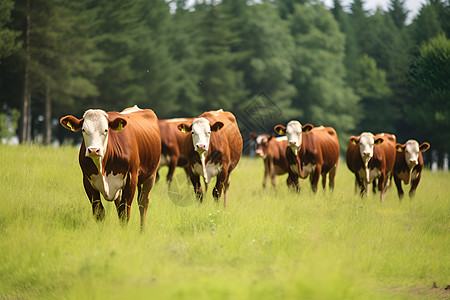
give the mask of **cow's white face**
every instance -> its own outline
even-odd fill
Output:
[[[406,162],[409,167],[413,167],[418,164],[418,160],[420,151],[418,142],[414,140],[408,140],[405,146],[405,158]]]
[[[84,119],[82,129],[83,136],[86,149],[86,156],[94,158],[101,158],[105,155],[108,141],[108,131],[109,127],[108,116],[103,110],[87,110],[82,118]]]
[[[199,118],[194,120],[191,127],[192,129],[192,136],[194,148],[194,150],[200,153],[207,151],[208,151],[209,147],[210,138],[211,132],[211,128],[210,124],[208,120],[204,118]]]
[[[287,124],[286,129],[286,134],[288,142],[288,146],[292,149],[294,153],[297,153],[298,149],[301,147],[302,143],[302,127],[299,121],[291,121]]]
[[[373,156],[374,143],[375,143],[373,134],[369,133],[362,133],[359,140],[359,144],[361,157],[365,164],[369,163],[368,162]]]
[[[267,146],[269,139],[264,135],[258,135],[256,139],[257,148],[255,153],[261,157],[264,158],[266,158],[267,154]]]

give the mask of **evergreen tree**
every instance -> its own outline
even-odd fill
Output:
[[[407,16],[409,11],[405,8],[405,0],[390,0],[388,12],[397,28],[399,29],[403,29],[405,27],[406,23]]]
[[[295,42],[293,82],[298,92],[294,100],[294,107],[302,109],[304,113],[300,121],[304,123],[311,123],[315,125],[324,125],[333,126],[340,136],[342,150],[346,147],[346,138],[355,128],[360,112],[358,103],[359,99],[345,83],[345,70],[343,62],[345,37],[339,30],[338,25],[334,19],[332,14],[325,9],[321,3],[316,5],[297,5],[294,13],[290,19],[291,31],[294,37]]]
[[[386,72],[378,68],[374,59],[365,54],[359,62],[358,79],[355,83],[355,93],[361,97],[361,103],[364,116],[360,121],[359,127],[361,132],[364,131],[368,131],[376,133],[383,132],[396,132],[392,121],[395,117],[396,111],[391,106],[392,92],[387,83],[386,78]]]
[[[292,76],[292,72],[291,65],[293,61],[292,54],[295,48],[294,42],[289,30],[288,22],[281,19],[272,3],[266,2],[261,4],[256,4],[251,7],[248,19],[248,24],[245,29],[245,46],[250,53],[244,63],[244,78],[245,84],[250,93],[249,101],[245,101],[244,105],[251,105],[251,101],[261,93],[264,93],[273,100],[276,105],[278,110],[283,112],[282,116],[275,117],[271,118],[270,122],[284,121],[289,118],[297,117],[300,112],[291,107],[292,99],[295,94],[295,87],[291,84]],[[265,124],[270,127],[274,124]]]
[[[200,60],[199,85],[204,101],[200,107],[200,111],[222,108],[225,110],[231,110],[244,100],[247,96],[247,92],[243,83],[243,73],[236,70],[235,65],[240,58],[240,54],[232,51],[239,42],[239,37],[236,32],[231,31],[229,25],[232,21],[232,17],[226,14],[223,5],[203,4],[196,6],[201,31],[198,52]]]
[[[449,15],[448,13],[449,7],[444,5],[440,0],[429,0],[429,2],[420,9],[419,13],[413,21],[411,25],[411,31],[412,37],[418,47],[427,42],[432,38],[444,33],[444,29],[449,22],[447,18]]]
[[[450,83],[448,79],[450,78],[450,40],[443,35],[438,36],[438,37],[431,39],[429,43],[423,45],[420,49],[420,53],[413,66],[411,74],[411,97],[405,108],[405,114],[409,116],[406,120],[409,126],[410,132],[414,132],[418,139],[430,141],[433,148],[444,153],[450,151]]]
[[[21,33],[18,31],[10,29],[10,24],[12,20],[11,17],[11,12],[14,6],[14,0],[2,0],[0,3],[0,42],[1,40],[0,47],[0,64],[2,58],[6,57],[18,51],[21,47],[21,43],[17,39]]]

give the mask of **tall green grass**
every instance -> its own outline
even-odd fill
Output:
[[[260,160],[243,158],[232,176],[228,207],[224,209],[222,203],[216,204],[211,195],[211,187],[203,204],[196,203],[182,169],[176,171],[175,185],[168,191],[164,178],[167,169],[162,169],[161,180],[153,189],[147,219],[147,231],[140,234],[137,204],[133,203],[130,223],[124,228],[118,220],[114,204],[103,202],[107,212],[105,221],[99,224],[93,219],[89,202],[84,192],[75,148],[21,147],[0,146],[0,188],[3,196],[0,202],[0,299],[275,299],[442,299],[450,297],[450,291],[444,289],[450,282],[450,174],[425,171],[415,198],[399,201],[393,186],[382,204],[377,195],[362,199],[354,193],[354,179],[343,161],[339,167],[335,192],[321,191],[313,195],[308,181],[303,181],[300,195],[287,190],[284,176],[278,178],[278,189],[262,189],[263,166]]]

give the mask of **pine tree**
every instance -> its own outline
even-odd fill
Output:
[[[0,42],[1,40],[0,47],[0,65],[1,63],[1,59],[7,57],[16,52],[20,49],[21,45],[20,41],[17,40],[21,32],[9,28],[12,20],[11,17],[11,12],[14,6],[14,0],[4,0],[0,2]]]
[[[231,110],[244,100],[247,96],[247,92],[243,84],[243,74],[235,69],[235,64],[240,58],[240,53],[232,52],[239,40],[237,33],[230,30],[231,16],[227,15],[222,5],[204,4],[196,6],[201,32],[201,37],[198,50],[200,60],[199,87],[204,101],[200,108],[202,111],[221,108],[225,110]]]
[[[346,138],[355,128],[360,112],[358,103],[359,99],[345,83],[345,70],[343,62],[345,53],[344,48],[345,39],[331,13],[326,10],[321,3],[316,5],[297,5],[294,13],[290,19],[291,29],[296,44],[294,64],[293,81],[298,93],[294,100],[294,107],[302,109],[304,113],[300,121],[304,123],[311,123],[315,125],[322,125],[333,126],[341,137],[341,146],[344,150],[346,146]]]
[[[409,118],[405,120],[409,126],[409,131],[414,133],[417,138],[423,140],[428,140],[432,145],[433,149],[447,154],[450,150],[450,100],[450,84],[448,78],[450,78],[450,40],[443,35],[440,35],[421,47],[419,55],[413,65],[410,79],[411,83],[410,88],[411,96],[405,108],[405,113]]]

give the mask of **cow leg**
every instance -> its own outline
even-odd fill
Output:
[[[274,167],[271,171],[271,179],[272,185],[275,190],[276,187],[276,173]]]
[[[322,176],[322,186],[325,191],[326,185],[326,176],[327,174],[325,173],[320,175]]]
[[[97,221],[103,221],[105,217],[105,211],[103,206],[101,202],[100,194],[97,190],[93,188],[89,181],[87,177],[83,177],[83,184],[87,195],[92,207],[93,216],[95,217]]]
[[[227,200],[229,187],[231,182],[231,178],[230,174],[228,174],[226,179],[224,183],[224,207],[228,206],[227,205]]]
[[[169,168],[168,173],[166,179],[168,183],[169,187],[171,183],[173,178],[176,167],[178,163],[178,159],[175,157],[171,157],[170,160],[168,167]]]
[[[409,193],[410,198],[415,196],[415,192],[418,186],[420,181],[421,175],[419,175],[417,179],[411,181],[411,187]]]
[[[394,175],[394,181],[396,185],[399,199],[401,200],[402,199],[404,195],[404,190],[403,192],[401,180],[398,176]]]
[[[149,203],[150,197],[150,192],[153,187],[154,183],[155,183],[156,175],[154,175],[150,177],[140,186],[138,186],[138,201],[140,214],[141,224],[141,231],[145,231],[145,225],[146,215]]]
[[[192,173],[191,173],[189,177],[194,188],[194,191],[197,199],[201,202],[203,201],[203,190],[201,186],[200,178],[201,177]]]
[[[334,191],[335,182],[335,178],[337,171],[337,166],[335,166],[330,170],[329,175],[329,186],[330,190]]]
[[[269,164],[269,174],[273,188],[276,188],[276,173],[274,164],[273,159],[270,159]]]
[[[382,173],[379,178],[378,181],[378,189],[381,194],[380,198],[381,202],[384,202],[386,196],[385,179],[386,175]]]
[[[288,188],[293,189],[295,189],[296,192],[299,192],[300,190],[300,186],[298,178],[299,177],[295,174],[293,174],[289,173],[289,175],[287,179],[287,184]]]
[[[225,182],[228,176],[227,172],[224,170],[218,174],[216,184],[213,190],[213,196],[216,201],[218,201],[222,193],[222,192],[224,185]],[[225,170],[225,167],[224,168]]]
[[[377,179],[374,179],[372,183],[372,191],[375,196],[377,189]],[[380,179],[378,179],[378,187],[380,184]]]
[[[266,188],[267,182],[270,172],[270,165],[268,161],[268,159],[264,159],[264,171],[263,186],[264,190]]]
[[[130,217],[130,212],[131,206],[136,189],[137,183],[137,175],[133,176],[132,177],[129,173],[126,184],[122,191],[122,195],[115,201],[116,207],[118,214],[119,219],[125,224],[129,221]],[[139,191],[141,187],[138,187]],[[126,214],[124,213],[126,208]]]
[[[321,173],[321,168],[317,166],[315,171],[310,175],[310,180],[313,192],[316,193],[317,191],[318,184]]]

